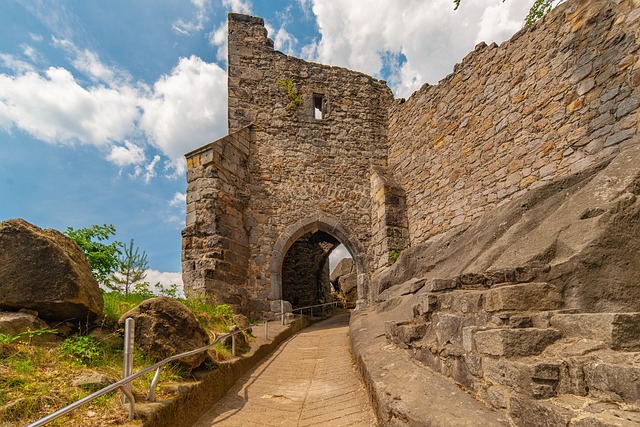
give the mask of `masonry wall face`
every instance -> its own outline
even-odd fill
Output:
[[[287,251],[297,237],[320,230],[337,237],[351,249],[357,269],[359,297],[370,297],[366,284],[371,275],[389,265],[389,252],[421,244],[433,236],[473,220],[506,201],[545,182],[574,173],[616,155],[623,147],[638,143],[640,64],[638,45],[640,14],[638,1],[585,0],[564,2],[532,28],[525,29],[500,46],[480,44],[437,86],[426,85],[407,100],[395,100],[386,84],[363,74],[336,67],[310,63],[275,52],[260,18],[231,14],[229,18],[229,136],[188,154],[187,226],[183,233],[183,275],[186,289],[222,296],[223,301],[249,308],[251,302],[281,298],[281,265]],[[314,115],[315,106],[321,110],[321,119]]]
[[[274,245],[294,224],[311,222],[320,217],[328,217],[340,226],[355,243],[352,247],[364,248],[364,253],[356,255],[369,260],[370,226],[370,170],[372,166],[386,166],[386,151],[387,110],[393,98],[386,84],[363,74],[341,68],[309,63],[275,51],[266,33],[262,19],[231,14],[229,18],[229,130],[232,135],[250,125],[254,138],[249,146],[246,185],[241,191],[249,196],[241,211],[231,208],[231,216],[241,219],[249,252],[248,266],[242,287],[235,292],[242,298],[263,300],[280,298],[272,288],[270,269],[274,259]],[[314,109],[320,105],[323,118],[315,118]],[[220,199],[216,202],[227,207],[230,200]],[[243,245],[243,236],[238,236],[239,244]]]
[[[531,29],[525,29],[500,46],[478,45],[449,76],[435,86],[425,86],[403,103],[396,100],[389,117],[389,168],[406,192],[410,242],[412,246],[455,226],[475,219],[500,203],[549,180],[581,170],[601,160],[612,157],[624,146],[638,143],[638,116],[640,73],[637,36],[639,11],[630,1],[615,2],[595,1],[569,1],[559,6]]]

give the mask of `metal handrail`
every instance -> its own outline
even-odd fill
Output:
[[[154,370],[157,370],[152,381],[149,394],[149,401],[154,402],[155,387],[159,379],[160,371],[164,365],[172,361],[206,351],[211,348],[216,344],[230,336],[232,337],[232,353],[235,357],[235,335],[260,325],[255,324],[230,333],[221,335],[208,345],[200,348],[169,357],[122,379],[87,396],[36,421],[25,427],[37,427],[42,426],[107,393],[119,389],[124,393],[129,402],[129,419],[132,421],[135,407],[135,398],[132,392],[125,387],[134,380]],[[271,320],[265,319],[264,323],[265,327],[265,336],[268,332],[268,322]]]
[[[301,307],[296,308],[291,310],[291,314],[295,314],[296,311],[299,311],[301,316],[303,315],[303,311],[309,309],[310,311],[310,317],[313,317],[313,308],[319,307],[323,307],[323,315],[324,317],[324,307],[328,305],[332,305],[332,312],[336,309],[334,308],[343,302],[340,301],[332,301],[332,302]]]

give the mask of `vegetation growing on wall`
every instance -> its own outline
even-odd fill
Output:
[[[288,98],[290,102],[286,107],[288,110],[298,108],[302,103],[303,98],[302,93],[299,92],[295,86],[292,80],[280,80],[279,85],[285,89],[287,93]]]

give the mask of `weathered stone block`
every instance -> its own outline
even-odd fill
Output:
[[[561,333],[554,329],[546,329],[528,328],[526,329],[494,329],[482,331],[477,331],[474,335],[474,339],[475,345],[478,351],[484,354],[503,357],[535,355],[540,353],[549,345],[561,337]]]
[[[561,426],[567,426],[574,416],[574,412],[559,405],[551,401],[538,401],[527,399],[515,395],[510,397],[509,402],[509,414],[517,426],[522,427],[539,427],[546,426],[550,427]]]
[[[456,289],[459,285],[453,280],[449,279],[445,279],[433,278],[428,281],[426,285],[426,290],[429,292],[435,292],[447,290]]]
[[[640,349],[640,313],[581,313],[577,314],[560,314],[556,315],[551,318],[551,326],[561,331],[565,337],[574,337],[585,338],[591,340],[602,341],[613,349],[617,349],[636,350]]]
[[[485,292],[485,310],[489,312],[519,310],[523,311],[530,310],[551,310],[560,308],[562,303],[562,295],[557,291],[556,287],[547,283],[525,283],[494,288]]]
[[[625,364],[618,364],[593,362],[584,366],[585,382],[589,391],[589,395],[599,398],[614,401],[633,403],[637,404],[640,400],[640,389],[638,385],[640,381],[640,367],[635,365]]]
[[[438,296],[431,294],[421,295],[419,302],[413,306],[413,312],[414,316],[423,316],[433,312],[437,309],[438,305]]]
[[[385,335],[387,339],[403,348],[408,348],[410,344],[423,338],[426,332],[428,324],[422,323],[399,322],[389,321],[385,323]]]

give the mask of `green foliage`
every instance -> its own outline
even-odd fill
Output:
[[[130,293],[131,287],[141,282],[146,276],[146,270],[148,266],[147,259],[147,255],[144,251],[140,252],[139,248],[134,246],[134,241],[132,238],[128,246],[118,243],[121,249],[118,261],[117,271],[111,277],[111,283],[112,287],[118,289],[126,295]]]
[[[68,236],[79,245],[86,257],[98,282],[105,286],[110,287],[109,280],[112,274],[117,271],[120,265],[119,257],[121,253],[119,248],[123,243],[115,241],[110,243],[106,243],[115,232],[115,226],[105,224],[102,226],[94,225],[90,228],[75,229],[69,226],[64,234]]]
[[[534,24],[538,20],[547,14],[553,7],[554,0],[535,0],[533,5],[531,7],[525,20],[525,26],[529,26]]]
[[[90,365],[101,355],[95,335],[89,335],[83,336],[77,335],[66,339],[60,346],[60,350],[61,354],[71,357],[83,365]]]
[[[30,330],[24,331],[16,335],[12,335],[4,334],[0,333],[0,343],[5,344],[11,344],[17,341],[24,341],[24,338],[27,338],[27,343],[30,344],[33,337],[42,335],[47,334],[57,334],[57,329],[47,327],[43,327],[35,330]]]
[[[534,2],[530,9],[528,14],[524,21],[524,25],[527,26],[533,25],[535,22],[544,16],[554,7],[554,3],[556,4],[560,2],[560,0],[534,0]],[[460,5],[461,0],[454,0],[454,10],[457,10]],[[503,2],[506,0],[502,0]]]
[[[401,251],[397,249],[393,249],[389,251],[389,254],[388,259],[390,264],[392,264],[396,262],[399,257],[401,253]]]
[[[136,293],[134,286],[134,291],[128,295],[125,295],[117,291],[107,292],[102,293],[104,304],[103,313],[106,323],[115,324],[122,315],[126,312],[138,305],[143,301],[152,297],[153,297],[153,294],[149,295],[144,293]]]
[[[279,85],[285,89],[290,102],[287,106],[287,109],[294,109],[301,105],[303,100],[303,95],[297,89],[294,84],[292,80],[280,80]]]
[[[155,287],[159,294],[163,296],[167,296],[173,298],[178,298],[178,287],[175,283],[165,288],[160,282],[156,283]]]

